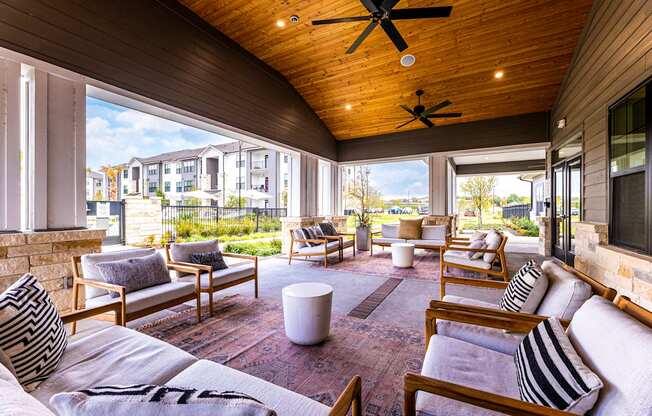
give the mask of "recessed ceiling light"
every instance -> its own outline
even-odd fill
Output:
[[[499,79],[503,78],[504,74],[505,73],[501,70],[499,70],[494,73],[494,77],[497,79]]]
[[[400,58],[400,62],[402,66],[407,67],[414,65],[416,58],[411,54],[406,54]]]
[[[285,21],[280,19],[276,21],[276,23],[277,27],[281,28],[285,26]]]
[[[345,108],[346,110],[350,110],[352,109],[352,105],[347,103],[346,105],[345,103]]]

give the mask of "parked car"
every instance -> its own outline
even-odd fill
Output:
[[[474,210],[468,209],[464,211],[464,216],[467,217],[475,217],[476,215]]]
[[[387,211],[388,214],[394,214],[392,215],[402,214],[402,208],[398,206],[394,206],[390,208]]]
[[[426,207],[421,207],[418,209],[418,213],[421,215],[427,215],[429,213],[429,209]]]

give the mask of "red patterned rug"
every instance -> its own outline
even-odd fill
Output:
[[[200,358],[211,360],[245,372],[319,401],[327,405],[332,405],[353,375],[361,375],[363,382],[363,415],[391,415],[402,414],[402,377],[407,371],[419,372],[425,351],[423,332],[344,316],[332,316],[330,337],[319,345],[307,347],[293,344],[285,337],[281,304],[270,300],[256,299],[235,295],[215,302],[213,317],[196,324],[194,312],[192,308],[139,328],[140,331],[176,346]]]

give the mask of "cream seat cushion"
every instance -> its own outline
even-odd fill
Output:
[[[82,275],[83,278],[91,280],[105,282],[99,270],[96,266],[98,263],[116,261],[137,257],[142,257],[154,254],[156,249],[131,249],[129,250],[123,250],[112,252],[86,254],[81,257]],[[90,299],[96,297],[109,294],[107,290],[84,285],[86,299]]]
[[[230,390],[247,394],[263,403],[267,407],[273,409],[280,416],[315,416],[328,415],[330,408],[316,401],[258,378],[228,367],[206,360],[200,360],[167,382],[166,385],[172,387],[188,387],[217,390],[219,391]]]
[[[402,243],[406,242],[406,240],[397,238],[391,238],[382,237],[378,238],[373,238],[373,243],[376,244],[385,244]]]
[[[126,294],[126,312],[131,313],[136,312],[194,293],[195,289],[194,281],[177,281],[143,289]],[[86,300],[86,306],[89,308],[100,306],[108,303],[115,302],[116,299],[107,294],[105,295]]]
[[[321,244],[316,246],[299,248],[297,251],[299,255],[314,254],[324,254],[324,249],[323,244]],[[327,244],[327,251],[330,253],[339,250],[339,241],[333,241],[328,243]]]
[[[516,369],[512,356],[481,347],[459,340],[439,335],[432,335],[422,368],[421,374],[428,377],[450,382],[521,400],[516,376]],[[418,392],[416,403],[417,414],[421,416],[450,416],[454,415],[475,416],[497,416],[502,414],[470,405],[465,403],[423,392]]]
[[[600,379],[604,384],[597,401],[590,413],[593,416],[612,416],[616,415],[639,416],[652,415],[652,329],[617,308],[614,304],[599,296],[593,296],[576,312],[567,331],[570,340],[582,360]]]
[[[198,360],[195,357],[169,344],[138,332],[119,326],[112,326],[69,344],[57,371],[41,384],[31,395],[49,407],[49,400],[52,395],[61,392],[69,392],[102,385],[127,384],[163,384]]]
[[[507,333],[499,329],[492,328],[445,320],[437,320],[437,334],[453,338],[464,341],[499,352],[510,355],[514,354],[520,343],[526,334]],[[496,304],[474,299],[451,295],[447,295],[442,299],[446,302],[497,309],[500,307]]]
[[[449,263],[454,264],[479,268],[482,269],[487,270],[491,269],[491,263],[487,262],[482,259],[469,259],[466,254],[466,252],[460,251],[446,251],[444,255],[444,260]]]
[[[254,263],[248,262],[212,272],[214,286],[229,283],[236,280],[253,275],[255,271]],[[209,288],[209,273],[203,273],[201,276],[201,288]],[[195,276],[185,276],[178,279],[178,281],[190,283],[194,285],[195,280]]]

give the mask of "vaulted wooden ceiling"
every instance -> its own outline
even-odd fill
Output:
[[[592,0],[528,0],[520,1],[498,0],[401,0],[395,8],[453,5],[451,18],[394,22],[410,47],[402,53],[398,52],[382,30],[378,27],[351,56],[344,53],[368,23],[364,22],[319,26],[312,26],[310,20],[369,14],[359,0],[290,0],[272,1],[230,0],[179,0],[198,15],[284,75],[305,99],[338,140],[356,138],[396,132],[396,126],[411,118],[398,104],[416,105],[416,89],[426,90],[422,101],[428,106],[447,99],[453,102],[444,112],[462,112],[463,118],[436,120],[436,124],[455,123],[549,110],[552,106],[591,6]],[[415,66],[403,68],[398,61],[405,52],[416,56]],[[403,129],[427,128],[416,121]],[[504,70],[504,77],[498,80],[493,77],[496,70]],[[291,24],[290,15],[299,15],[299,23]],[[280,18],[287,24],[282,29],[275,24]],[[350,103],[351,110],[344,109]]]

